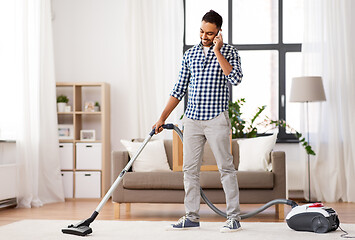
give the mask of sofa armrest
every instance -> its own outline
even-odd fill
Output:
[[[120,173],[127,164],[129,160],[129,156],[127,151],[112,151],[111,156],[111,160],[112,172],[111,177],[112,175],[111,183],[113,183],[116,179]],[[124,197],[123,194],[123,183],[121,182],[117,187],[113,193],[112,196],[112,201],[115,202],[123,202]]]
[[[271,151],[271,156],[272,170],[274,174],[274,190],[277,198],[286,198],[286,165],[285,152],[277,151],[273,151],[272,153]]]

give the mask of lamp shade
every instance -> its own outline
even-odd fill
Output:
[[[307,76],[305,77],[296,77],[292,79],[291,89],[290,96],[290,102],[310,102],[325,101],[326,99],[323,84],[322,82],[322,78],[318,76]]]

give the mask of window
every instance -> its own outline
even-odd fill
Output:
[[[244,76],[243,79],[242,84],[232,88],[233,90],[232,100],[233,102],[241,98],[245,98],[246,102],[243,108],[243,114],[248,119],[252,118],[260,107],[264,105],[268,105],[261,116],[262,120],[266,115],[273,119],[277,119],[278,115],[278,100],[276,96],[278,95],[278,64],[274,64],[278,62],[278,53],[274,50],[260,50],[248,51],[239,51],[242,61],[242,67]],[[259,131],[264,131],[263,127],[259,127]],[[251,99],[251,94],[258,97]],[[258,72],[254,70],[258,68]],[[268,82],[264,80],[268,78]],[[265,92],[269,93],[271,94],[265,94]]]
[[[184,52],[199,42],[199,29],[202,16],[212,8],[223,17],[223,36],[224,42],[236,47],[241,57],[244,76],[243,83],[235,87],[230,86],[230,99],[234,101],[240,98],[244,97],[246,101],[243,114],[247,117],[256,113],[258,107],[268,105],[263,114],[273,119],[284,119],[295,129],[300,129],[299,106],[295,103],[289,103],[288,99],[290,88],[291,79],[301,75],[301,44],[303,36],[303,0],[223,0],[219,1],[209,0],[184,0],[185,12],[185,27]],[[278,137],[280,142],[295,141],[295,137],[284,129],[280,128]],[[259,128],[260,133],[266,132],[267,129]]]
[[[278,42],[278,10],[278,0],[238,0],[233,2],[232,9],[233,13],[233,17],[232,21],[233,25],[233,44],[270,44]]]

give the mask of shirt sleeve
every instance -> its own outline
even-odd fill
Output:
[[[233,49],[231,55],[231,57],[229,61],[233,68],[229,75],[225,77],[227,78],[227,79],[231,84],[236,86],[237,85],[240,83],[241,83],[243,76],[241,65],[241,60],[237,50],[235,49]]]
[[[181,100],[183,98],[187,91],[188,86],[190,79],[191,74],[187,64],[186,53],[185,54],[182,61],[182,66],[179,74],[179,78],[174,87],[170,95],[171,96],[176,98],[179,100]]]

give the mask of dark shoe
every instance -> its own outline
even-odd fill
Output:
[[[169,230],[184,230],[199,229],[200,227],[200,223],[198,222],[194,222],[190,220],[185,216],[184,216],[179,219],[179,221],[175,224],[173,224],[166,229]]]
[[[222,233],[234,232],[242,229],[241,228],[240,222],[234,219],[228,219],[220,230],[221,234]]]

